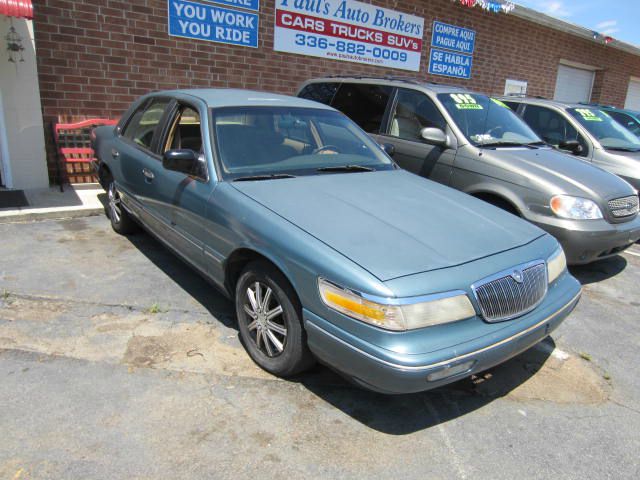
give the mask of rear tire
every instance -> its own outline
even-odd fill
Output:
[[[111,225],[114,231],[119,234],[124,235],[136,232],[139,228],[137,223],[135,221],[123,207],[119,192],[118,192],[113,178],[108,177],[106,181],[107,187],[107,205],[105,209],[107,216],[110,220]]]
[[[240,335],[243,345],[253,361],[265,370],[277,376],[288,377],[301,372],[311,367],[316,362],[307,346],[306,333],[302,324],[301,308],[294,290],[281,272],[271,264],[265,261],[255,261],[246,266],[236,283],[235,302]]]

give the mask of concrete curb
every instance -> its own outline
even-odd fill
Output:
[[[104,215],[104,207],[95,208],[87,208],[53,209],[35,209],[39,211],[25,211],[3,215],[0,211],[0,224],[21,223],[45,220],[54,219],[79,218],[93,216]]]

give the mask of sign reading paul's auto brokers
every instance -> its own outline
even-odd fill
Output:
[[[274,41],[274,50],[332,59],[415,71],[419,71],[424,23],[423,18],[351,0],[276,0],[276,7]]]
[[[259,18],[258,14],[212,5],[207,5],[186,0],[168,0],[168,9],[169,35],[210,41],[214,42],[258,48],[258,36]],[[239,7],[255,11],[259,11],[259,0],[216,0],[216,3]]]

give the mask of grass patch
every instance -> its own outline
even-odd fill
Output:
[[[163,310],[158,303],[155,303],[149,307],[146,311],[147,313],[152,314],[157,314],[165,312],[167,310]]]

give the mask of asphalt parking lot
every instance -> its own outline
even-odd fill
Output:
[[[388,397],[357,389],[322,366],[290,382],[274,378],[254,366],[239,343],[231,303],[145,233],[126,238],[114,234],[104,216],[0,225],[0,478],[297,478],[506,478],[615,479],[640,477],[640,382],[636,375],[640,357],[640,244],[621,256],[571,270],[583,284],[583,297],[578,307],[549,340],[481,376],[422,394]]]

